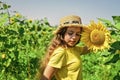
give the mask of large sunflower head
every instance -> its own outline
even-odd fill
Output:
[[[82,34],[81,41],[84,42],[89,49],[95,51],[95,52],[99,50],[109,49],[110,48],[109,43],[111,43],[110,39],[111,41],[110,36],[110,31],[108,30],[107,29],[101,22],[96,23],[93,21],[92,20],[88,26],[84,28],[84,30]]]

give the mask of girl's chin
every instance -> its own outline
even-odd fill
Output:
[[[68,44],[68,47],[74,47],[76,45],[74,44]]]

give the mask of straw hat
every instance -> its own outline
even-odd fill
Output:
[[[57,29],[56,30],[55,32],[54,30],[54,34],[55,34],[61,29],[65,27],[83,27],[81,20],[82,19],[78,16],[74,15],[68,15],[70,16],[66,16],[60,19],[60,23]]]

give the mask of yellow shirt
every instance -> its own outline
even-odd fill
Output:
[[[82,62],[80,56],[81,52],[82,54],[83,48],[81,47],[76,47],[78,46],[71,48],[65,48],[59,47],[55,50],[54,51],[50,58],[50,60],[48,64],[48,65],[59,69],[57,71],[55,74],[56,79],[59,80],[82,80],[82,73],[81,75],[82,71]]]

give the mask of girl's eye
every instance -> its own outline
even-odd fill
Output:
[[[68,35],[72,35],[74,33],[72,32],[68,32]]]
[[[69,32],[68,35],[72,35],[74,33]]]

